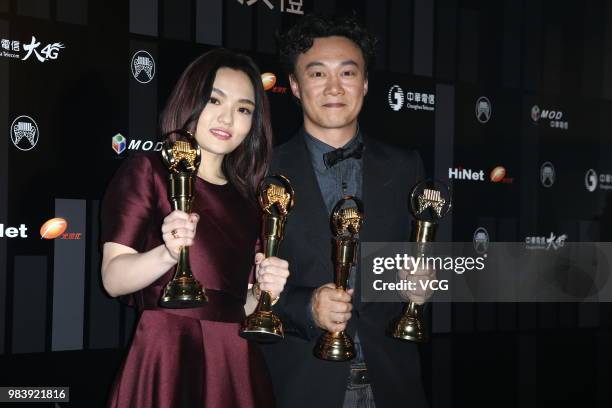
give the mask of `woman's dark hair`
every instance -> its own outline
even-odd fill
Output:
[[[213,84],[218,70],[223,67],[241,71],[248,76],[253,86],[255,95],[255,108],[253,114],[251,129],[243,142],[232,152],[225,156],[222,165],[223,173],[244,198],[255,199],[258,185],[266,173],[272,151],[272,133],[268,100],[264,90],[259,69],[250,57],[224,49],[215,49],[200,56],[187,67],[176,84],[160,117],[160,125],[162,138],[179,129],[195,133],[198,120],[202,111],[210,99]]]
[[[355,16],[344,16],[332,17],[316,14],[309,14],[300,19],[296,24],[283,34],[278,35],[277,38],[280,61],[287,74],[294,74],[296,60],[299,54],[307,52],[312,46],[315,38],[321,38],[333,36],[342,36],[352,41],[361,49],[365,63],[365,71],[367,75],[369,65],[374,62],[375,49],[377,41],[357,20]]]

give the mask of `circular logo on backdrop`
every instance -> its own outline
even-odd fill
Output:
[[[492,111],[492,107],[490,102],[487,97],[481,96],[476,103],[475,111],[477,119],[480,123],[487,123],[491,117]]]
[[[65,232],[67,228],[67,221],[63,218],[54,218],[47,221],[41,226],[40,231],[41,239],[47,239],[49,240],[57,238]]]
[[[268,72],[264,72],[266,73],[261,74],[262,83],[265,91],[269,90],[273,88],[276,82],[276,76],[272,73]]]
[[[593,192],[596,190],[598,182],[597,181],[597,173],[592,169],[590,169],[586,172],[585,177],[585,184],[586,188],[589,192]]]
[[[544,187],[549,188],[554,184],[555,180],[555,170],[553,164],[550,162],[546,162],[542,164],[540,171],[540,177],[541,183]]]
[[[488,248],[489,242],[489,235],[487,230],[483,227],[478,227],[474,233],[473,240],[474,247],[477,253],[482,254],[486,253]]]
[[[39,139],[39,130],[35,121],[30,116],[20,115],[11,124],[10,132],[12,141],[15,147],[23,151],[29,151],[35,147]]]
[[[132,58],[131,63],[131,68],[132,74],[136,81],[145,84],[150,82],[154,78],[155,74],[155,62],[152,56],[149,52],[142,50],[135,52]]]
[[[490,180],[495,183],[500,182],[502,181],[506,174],[506,169],[502,166],[497,166],[491,171],[490,176]]]
[[[534,105],[531,110],[531,117],[534,122],[538,122],[538,121],[540,118],[541,111],[538,105]]]
[[[388,96],[388,101],[391,108],[395,111],[399,111],[403,107],[404,101],[404,93],[400,86],[394,85],[389,89]]]

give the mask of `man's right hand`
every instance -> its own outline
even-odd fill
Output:
[[[316,289],[313,293],[311,305],[312,305],[312,314],[315,324],[322,329],[332,332],[336,332],[343,331],[346,327],[348,321],[351,317],[352,304],[351,301],[353,289],[346,291],[339,289],[332,283],[328,283]]]

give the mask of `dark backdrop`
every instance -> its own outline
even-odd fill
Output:
[[[125,0],[0,0],[0,191],[0,223],[3,229],[22,226],[26,236],[0,236],[0,385],[70,385],[73,406],[101,406],[126,349],[135,323],[134,312],[105,295],[100,287],[98,205],[112,173],[132,151],[154,149],[158,116],[175,81],[191,59],[218,45],[245,52],[254,57],[263,71],[277,75],[276,87],[270,90],[276,144],[285,140],[300,126],[301,118],[275,57],[274,32],[300,19],[300,12],[356,13],[381,40],[360,125],[373,137],[422,152],[428,174],[452,182],[455,194],[455,212],[442,224],[438,239],[471,242],[477,228],[485,228],[490,241],[525,242],[526,238],[567,234],[569,241],[609,241],[610,221],[612,82],[612,4],[608,1],[498,0]],[[433,407],[532,407],[568,405],[609,407],[612,403],[612,308],[606,304],[439,304],[428,309],[433,339],[422,347],[424,379]],[[41,239],[40,225],[56,216],[68,220],[67,233],[53,240]],[[449,169],[484,170],[484,181],[449,180]],[[543,185],[540,168],[548,161],[554,169],[554,184]],[[491,183],[489,173],[496,165],[506,168],[505,182]],[[36,131],[31,142],[26,136],[16,143],[14,126]],[[134,56],[153,69],[134,75]],[[598,184],[588,191],[587,170],[594,170]],[[123,135],[126,145],[113,150],[113,136]],[[27,56],[34,36],[39,45]]]

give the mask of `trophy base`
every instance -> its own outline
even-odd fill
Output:
[[[180,278],[168,283],[164,289],[163,295],[159,303],[161,307],[177,309],[199,307],[205,304],[208,300],[200,283],[196,279]]]
[[[282,323],[280,319],[271,311],[255,311],[244,320],[239,333],[242,338],[262,343],[274,343],[283,339],[284,335]]]
[[[389,335],[396,339],[417,342],[424,342],[428,339],[423,324],[419,318],[403,314],[400,318],[393,320],[389,327]]]
[[[319,339],[313,353],[318,358],[329,361],[347,361],[353,359],[356,355],[353,342],[351,338],[343,332],[325,332]]]

